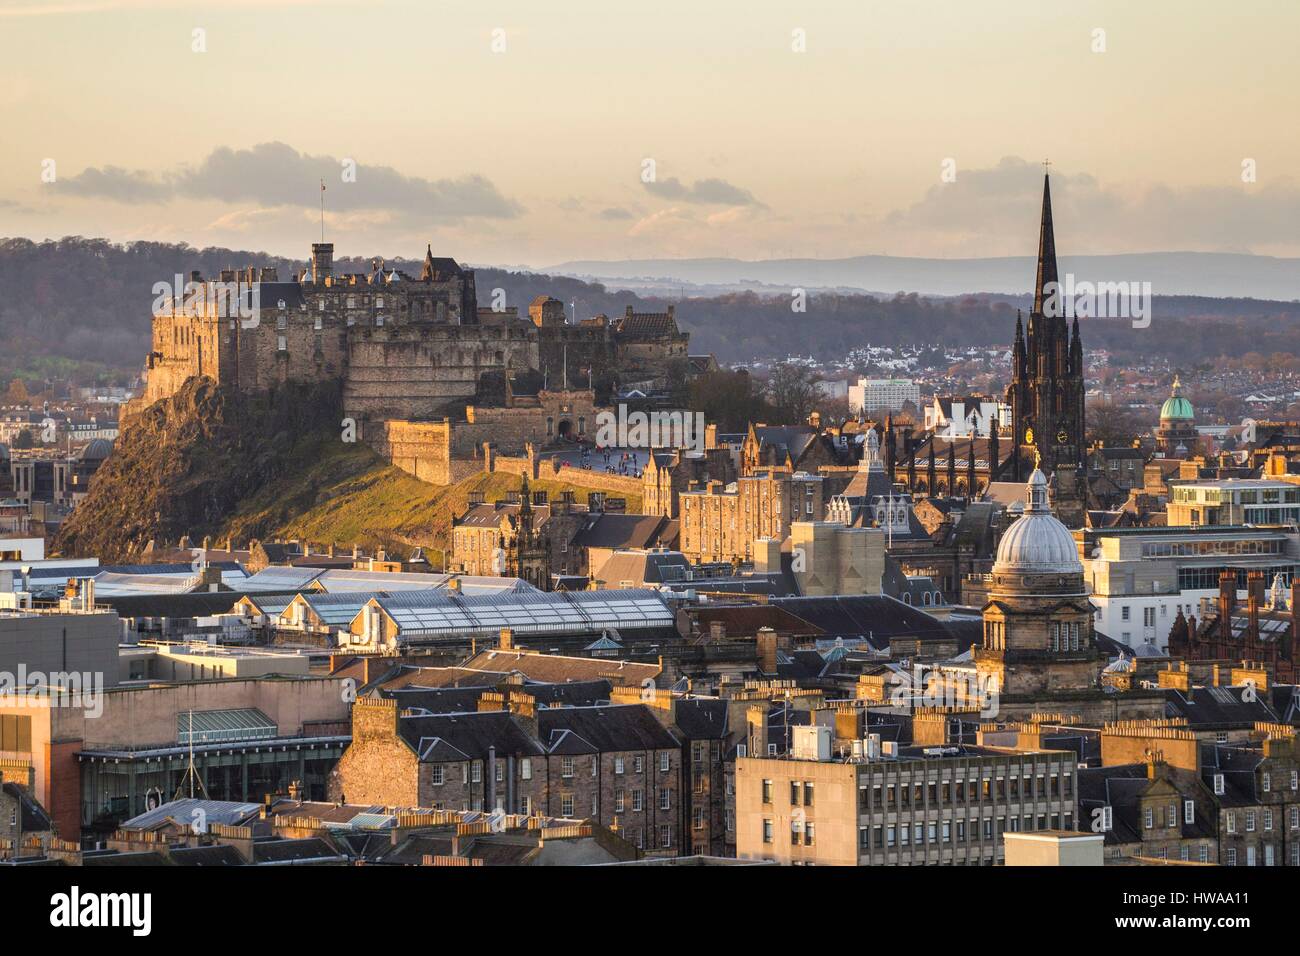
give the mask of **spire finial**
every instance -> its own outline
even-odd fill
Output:
[[[1059,281],[1055,249],[1049,178],[1045,172],[1040,223],[1040,233],[1033,307],[1030,316],[1043,316],[1050,300],[1052,316],[1064,316],[1064,310],[1059,291]]]

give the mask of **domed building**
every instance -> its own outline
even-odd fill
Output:
[[[1048,480],[1037,466],[1028,480],[1023,514],[1006,529],[997,549],[988,601],[982,609],[984,626],[983,646],[975,651],[976,671],[983,687],[995,689],[1003,696],[1032,695],[1048,692],[1096,689],[1105,656],[1097,649],[1092,629],[1093,611],[1076,540],[1064,524],[1053,515],[1049,503]]]
[[[1170,396],[1161,407],[1159,424],[1156,433],[1157,447],[1167,457],[1185,458],[1195,447],[1198,436],[1194,424],[1194,411],[1191,402],[1181,394],[1181,384],[1179,378],[1175,375]]]

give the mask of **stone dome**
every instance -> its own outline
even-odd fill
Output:
[[[1069,530],[1051,513],[1048,503],[1048,483],[1041,470],[1036,467],[1028,482],[1026,492],[1026,507],[1024,513],[1008,527],[999,544],[992,573],[1060,574],[1081,574],[1083,570],[1075,540]]]
[[[1181,394],[1181,382],[1175,376],[1170,397],[1166,399],[1161,408],[1160,415],[1160,421],[1191,421],[1194,417],[1193,405]]]
[[[110,456],[112,449],[112,442],[102,438],[98,438],[89,442],[81,452],[79,457],[84,461],[102,461]]]

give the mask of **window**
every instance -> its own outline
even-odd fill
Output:
[[[763,842],[767,844],[773,843],[773,825],[771,819],[764,819],[763,824]]]
[[[632,790],[632,812],[642,812],[644,809],[644,795],[642,790]]]
[[[574,775],[574,758],[570,757],[563,757],[561,761],[561,774],[562,778],[572,778]]]
[[[1225,792],[1225,787],[1224,776],[1221,774],[1215,774],[1213,778],[1213,791],[1215,795],[1223,795]]]
[[[801,784],[797,781],[791,781],[790,786],[790,802],[791,806],[799,806],[801,802]]]
[[[562,797],[562,815],[570,819],[574,814],[574,798],[572,794],[567,794]]]
[[[1246,811],[1246,832],[1254,832],[1256,828],[1256,814],[1255,810],[1251,809]]]
[[[615,757],[614,764],[614,773],[617,775],[622,775],[625,771],[625,762],[623,757]]]
[[[1237,866],[1237,854],[1235,848],[1227,848],[1225,852],[1225,857],[1224,864],[1227,866]]]
[[[659,803],[659,809],[666,811],[671,809],[671,790],[664,788],[659,791],[660,798]]]
[[[1144,809],[1144,828],[1149,829],[1153,828],[1154,824],[1153,815],[1153,810],[1150,806]]]
[[[804,806],[809,807],[813,806],[814,802],[814,783],[810,782],[806,782],[804,786]]]
[[[482,765],[476,762],[471,765],[471,783],[481,783],[482,779]]]
[[[1209,855],[1208,852],[1209,847],[1203,844],[1198,847],[1198,860],[1202,863],[1207,863]]]
[[[1262,790],[1267,793],[1271,791],[1271,774],[1267,772],[1262,774]]]
[[[773,789],[773,782],[769,779],[762,780],[762,802],[765,804],[770,804],[774,801],[772,799]]]
[[[1273,815],[1271,807],[1264,810],[1264,815],[1263,819],[1264,825],[1263,829],[1270,832],[1273,828]]]
[[[813,845],[815,841],[815,824],[810,822],[804,826],[804,843],[807,847]]]
[[[525,780],[529,780],[532,779],[532,768],[530,758],[522,758],[520,766],[521,778]]]
[[[435,786],[440,786],[444,784],[445,780],[444,767],[441,765],[434,765],[431,769],[431,784]]]
[[[1170,828],[1174,828],[1178,826],[1178,811],[1176,802],[1168,805],[1167,816],[1167,826]]]
[[[669,772],[671,768],[671,756],[670,752],[665,750],[660,752],[659,767],[660,772]]]
[[[660,825],[660,845],[664,848],[670,848],[672,845],[672,827],[668,824]]]
[[[615,814],[621,814],[625,812],[625,791],[619,789],[615,794]]]
[[[1189,824],[1194,824],[1195,820],[1195,802],[1192,800],[1184,800],[1184,823]]]
[[[640,756],[635,756],[633,762],[633,772],[639,774],[644,772],[644,759]]]

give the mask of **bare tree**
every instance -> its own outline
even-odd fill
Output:
[[[820,396],[816,383],[815,373],[806,367],[790,363],[784,363],[774,368],[766,383],[766,391],[768,402],[781,422],[788,424],[802,424],[817,406]]]

